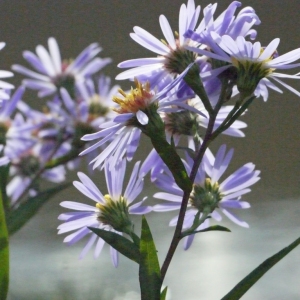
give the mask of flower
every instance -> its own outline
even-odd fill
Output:
[[[58,218],[66,222],[58,226],[58,234],[74,231],[65,238],[64,242],[71,246],[85,236],[90,235],[89,239],[81,253],[79,258],[83,258],[91,247],[96,243],[94,258],[98,257],[103,247],[105,242],[95,234],[90,231],[89,227],[93,227],[115,232],[121,234],[123,233],[114,229],[115,226],[114,213],[120,215],[120,211],[114,207],[122,206],[122,215],[126,215],[125,224],[129,219],[129,214],[145,214],[151,211],[150,206],[141,206],[147,197],[144,197],[140,202],[133,203],[143,189],[143,178],[138,177],[139,161],[135,164],[126,189],[123,193],[123,184],[126,168],[126,160],[122,160],[118,168],[108,163],[105,167],[105,172],[108,194],[103,195],[90,178],[81,172],[78,172],[78,176],[81,182],[74,180],[74,186],[83,194],[95,202],[95,206],[71,201],[65,201],[60,204],[62,206],[76,211],[61,214]],[[111,256],[113,265],[117,268],[118,262],[118,252],[111,247]]]
[[[235,17],[235,13],[238,7],[242,5],[240,1],[234,1],[230,3],[226,10],[221,13],[215,20],[213,16],[217,8],[217,3],[211,4],[204,8],[203,12],[204,16],[203,20],[200,24],[194,31],[190,29],[184,34],[185,38],[191,38],[193,41],[198,43],[199,45],[203,44],[204,48],[206,44],[206,39],[210,34],[212,32],[216,32],[221,36],[228,35],[235,39],[239,36],[243,36],[244,37],[249,36],[253,40],[255,39],[257,34],[256,30],[251,27],[254,25],[259,25],[261,22],[255,11],[252,7],[246,7],[240,10],[239,12]]]
[[[65,180],[65,170],[64,166],[58,166],[51,169],[44,169],[45,165],[49,160],[49,152],[51,155],[51,151],[46,151],[45,149],[46,147],[40,143],[37,143],[30,149],[20,155],[14,159],[11,159],[11,163],[10,174],[13,177],[7,186],[7,194],[11,199],[11,204],[16,205],[26,190],[28,189],[28,193],[30,196],[34,196],[38,193],[39,189],[39,179],[42,178],[51,182],[59,183]],[[52,150],[52,145],[50,145],[50,150]]]
[[[194,0],[188,0],[187,5],[182,4],[179,15],[179,33],[175,32],[175,38],[169,23],[166,17],[162,14],[159,18],[160,25],[166,41],[161,41],[145,30],[140,27],[136,26],[133,28],[134,32],[130,34],[131,38],[137,43],[155,53],[158,54],[158,57],[152,58],[141,58],[124,61],[117,66],[123,68],[133,67],[134,68],[121,73],[115,78],[119,80],[136,78],[141,81],[149,81],[153,86],[157,86],[160,91],[161,87],[161,84],[165,84],[165,82],[169,82],[173,76],[179,74],[191,63],[197,61],[197,55],[185,49],[184,46],[189,43],[189,39],[184,37],[184,33],[189,29],[194,29],[198,20],[200,12],[200,6],[195,7]]]
[[[114,110],[118,115],[113,119],[100,125],[101,131],[83,136],[82,140],[87,141],[101,139],[90,147],[83,151],[80,155],[86,154],[107,143],[106,148],[90,163],[94,163],[94,168],[102,166],[108,158],[113,157],[116,165],[125,155],[130,162],[139,144],[140,136],[144,127],[149,125],[164,126],[158,114],[164,111],[174,111],[171,105],[184,107],[188,107],[184,102],[185,98],[178,99],[177,97],[173,97],[176,91],[171,96],[169,92],[179,84],[191,66],[189,66],[183,73],[165,87],[164,89],[157,93],[151,88],[150,83],[143,84],[136,80],[136,89],[132,88],[129,93],[125,93],[122,89],[119,90],[120,95],[112,98],[118,105]],[[149,118],[156,116],[154,121],[149,121]],[[179,109],[177,107],[175,111]]]
[[[188,140],[201,139],[201,127],[207,128],[209,120],[209,115],[204,106],[202,102],[198,96],[187,100],[187,104],[191,107],[195,108],[202,113],[202,115],[189,109],[182,109],[176,112],[165,113],[161,114],[161,116],[165,123],[166,133],[168,140],[174,139],[175,146],[179,144],[179,140],[182,135],[187,136]],[[224,134],[237,137],[243,137],[245,136],[241,129],[247,127],[247,124],[241,121],[237,120],[226,130],[222,133]],[[216,117],[214,128],[215,131],[222,123],[233,108],[233,106],[222,106],[219,111]]]
[[[2,80],[0,80],[0,106],[1,108],[2,100],[8,100],[9,98],[9,93],[6,91],[12,89],[15,87],[13,85]],[[5,78],[14,76],[13,75],[13,73],[9,71],[0,70],[0,78]],[[0,42],[0,50],[1,50],[5,47],[5,43],[4,42]]]
[[[32,79],[24,79],[23,84],[27,87],[39,91],[37,96],[44,97],[57,92],[62,87],[66,88],[72,96],[74,96],[75,84],[84,80],[111,62],[110,58],[101,59],[101,58],[95,57],[102,49],[95,42],[83,50],[75,60],[70,62],[66,61],[62,62],[59,48],[56,40],[52,37],[48,39],[48,45],[49,51],[41,45],[36,46],[36,51],[37,55],[29,51],[24,51],[23,56],[36,71],[33,71],[20,65],[12,65],[13,70],[31,78]]]
[[[200,212],[199,219],[205,212],[217,221],[221,221],[222,217],[220,212],[227,216],[233,222],[243,227],[248,227],[247,223],[238,218],[235,214],[231,212],[231,209],[243,209],[251,207],[248,202],[241,201],[241,196],[251,191],[249,187],[259,180],[260,171],[254,170],[256,166],[252,163],[247,163],[234,172],[221,182],[220,179],[228,167],[233,155],[233,148],[226,153],[226,146],[222,144],[217,153],[215,158],[208,148],[202,162],[197,172],[192,191],[190,195],[188,207],[185,216],[183,228],[185,229],[192,228],[196,213]],[[166,168],[163,173],[157,174],[155,184],[161,189],[165,191],[154,194],[154,197],[168,201],[168,203],[158,204],[153,207],[153,211],[163,212],[164,211],[178,210],[181,205],[183,191],[176,185],[170,172]],[[185,164],[188,174],[190,174],[194,160],[188,154]],[[185,251],[189,248],[194,238],[194,234],[185,238],[184,247]],[[207,219],[195,230],[200,230],[209,226],[209,219]],[[177,216],[170,221],[170,226],[175,226],[177,223]]]
[[[25,120],[24,116],[17,112],[17,107],[22,100],[21,99],[24,93],[25,88],[21,86],[14,92],[8,101],[3,102],[3,104],[0,108],[0,144],[6,145],[4,149],[4,153],[10,160],[19,157],[23,153],[29,150],[36,142],[31,133],[36,127],[36,125],[32,124],[26,120]]]
[[[254,93],[255,96],[262,96],[265,102],[268,97],[268,92],[267,87],[282,93],[282,91],[272,83],[271,79],[282,85],[300,97],[300,93],[290,86],[280,80],[279,78],[285,78],[300,79],[298,75],[291,75],[275,72],[276,69],[289,69],[299,67],[300,63],[290,64],[300,58],[300,47],[283,55],[278,55],[277,50],[280,40],[279,38],[272,40],[267,47],[262,47],[259,41],[254,43],[245,40],[243,36],[239,36],[235,39],[228,35],[219,36],[216,32],[211,32],[209,38],[207,38],[207,45],[212,51],[205,50],[193,47],[187,48],[198,53],[227,63],[223,66],[201,75],[204,77],[209,76],[215,77],[232,66],[233,68],[230,72],[236,76],[236,84],[240,93],[244,93],[248,96]]]
[[[117,91],[117,86],[110,88],[110,78],[108,77],[100,76],[98,82],[98,86],[95,86],[94,82],[90,79],[78,84],[78,94],[74,100],[65,88],[60,88],[60,97],[56,97],[53,101],[48,103],[51,112],[58,116],[64,123],[60,126],[60,130],[64,129],[65,134],[70,137],[66,141],[69,145],[69,151],[72,150],[78,152],[82,151],[90,145],[81,139],[83,135],[94,133],[98,130],[99,126],[106,121],[109,121],[115,114],[112,108],[117,105],[111,99],[113,94]],[[76,168],[81,160],[77,155],[76,159],[68,162],[68,167],[72,169]],[[90,152],[87,158],[90,162],[98,154],[95,152]]]
[[[80,100],[79,109],[86,117],[86,121],[90,122],[93,126],[97,127],[102,123],[110,119],[114,116],[113,109],[116,105],[116,103],[112,101],[113,96],[115,95],[120,87],[117,85],[111,86],[111,79],[107,76],[102,75],[96,80],[97,84],[95,84],[93,80],[89,79],[85,80],[84,82],[78,83],[79,97]]]
[[[249,35],[253,39],[256,35],[256,31],[250,27],[261,23],[253,8],[246,7],[240,11],[236,17],[234,15],[237,7],[241,6],[241,2],[233,1],[223,13],[215,20],[213,16],[217,8],[217,4],[209,4],[203,10],[203,18],[196,28],[200,13],[200,6],[195,7],[194,0],[188,0],[187,5],[182,4],[179,15],[179,32],[175,32],[175,36],[173,35],[172,30],[168,21],[164,15],[159,16],[160,27],[166,40],[159,40],[147,31],[137,26],[133,27],[134,33],[130,34],[131,38],[142,46],[159,55],[154,58],[141,58],[128,60],[120,63],[117,67],[124,68],[133,68],[117,75],[116,79],[120,80],[137,78],[142,81],[148,80],[151,84],[156,85],[160,88],[160,84],[182,72],[189,63],[196,62],[201,68],[206,64],[205,57],[198,56],[197,52],[192,50],[194,47],[205,47],[204,42],[206,35],[212,31],[216,31],[221,35],[228,34],[234,37],[241,35],[245,36]],[[184,92],[190,93],[185,87]],[[182,84],[186,87],[186,83]]]

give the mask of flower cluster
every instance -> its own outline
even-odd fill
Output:
[[[265,102],[269,96],[268,89],[282,92],[273,82],[278,83],[300,96],[300,93],[283,82],[280,78],[300,79],[299,75],[291,75],[280,73],[275,70],[298,68],[300,63],[293,63],[300,58],[300,48],[282,55],[278,55],[279,38],[274,39],[265,48],[256,40],[257,32],[256,27],[261,21],[251,6],[240,9],[241,3],[234,0],[223,13],[215,17],[217,4],[211,4],[201,9],[193,0],[189,0],[179,8],[179,29],[173,32],[167,19],[163,14],[158,18],[164,39],[157,38],[143,28],[135,26],[130,36],[136,43],[155,53],[155,57],[137,58],[120,62],[118,67],[128,69],[117,75],[116,80],[130,79],[135,85],[128,92],[121,89],[112,98],[114,105],[110,118],[99,124],[100,131],[84,134],[81,140],[94,143],[80,153],[80,156],[95,153],[96,149],[102,148],[89,163],[95,168],[104,169],[109,193],[104,197],[89,178],[80,173],[81,183],[73,183],[83,194],[97,202],[95,206],[88,206],[71,202],[62,202],[63,207],[81,211],[61,215],[60,219],[66,222],[59,226],[59,233],[76,230],[64,240],[71,245],[87,234],[92,234],[80,257],[82,257],[98,238],[88,227],[94,227],[106,230],[113,230],[119,234],[132,232],[127,228],[131,222],[127,220],[129,213],[136,213],[130,209],[131,198],[121,193],[125,161],[130,162],[137,151],[142,135],[148,136],[153,146],[141,167],[135,166],[129,185],[133,186],[132,180],[145,180],[150,172],[151,183],[163,191],[155,193],[153,197],[166,201],[144,209],[143,214],[152,210],[158,212],[180,210],[180,214],[170,221],[170,226],[175,226],[182,221],[181,235],[185,238],[184,249],[188,249],[191,245],[196,233],[211,226],[211,221],[220,222],[223,214],[239,226],[248,227],[248,223],[240,219],[232,210],[249,208],[250,204],[241,198],[250,191],[250,187],[260,179],[258,171],[253,163],[247,163],[231,174],[225,174],[232,158],[233,148],[226,153],[226,145],[221,146],[214,157],[208,146],[220,133],[235,137],[245,137],[243,130],[247,125],[239,119],[248,109],[253,100],[261,96]],[[66,89],[61,89],[60,94],[67,108],[69,102]],[[95,251],[96,257],[100,252],[104,242],[100,236]],[[112,184],[119,186],[112,196]],[[116,254],[112,252],[113,261],[116,267]],[[122,216],[126,215],[126,221],[122,222]],[[115,223],[118,218],[123,225]],[[135,196],[141,192],[138,188]],[[220,180],[222,176],[226,176],[224,180]]]
[[[87,143],[81,140],[82,135],[96,132],[99,125],[111,118],[114,114],[112,109],[115,105],[111,98],[117,92],[118,86],[111,86],[110,78],[100,73],[101,69],[111,62],[110,58],[97,57],[101,49],[97,43],[92,44],[82,51],[75,60],[62,60],[57,41],[53,38],[49,38],[48,42],[49,50],[41,45],[36,47],[36,54],[29,51],[24,51],[23,56],[34,69],[34,71],[20,65],[13,65],[12,69],[31,78],[24,79],[21,86],[11,95],[7,92],[4,97],[4,92],[13,87],[9,84],[4,82],[0,84],[1,91],[0,124],[0,136],[1,152],[4,156],[0,161],[4,163],[10,162],[10,172],[11,179],[8,183],[6,191],[11,200],[9,207],[14,210],[23,202],[24,198],[33,196],[39,193],[41,178],[56,183],[65,181],[66,168],[71,169],[78,168],[80,160],[79,153],[86,147]],[[38,90],[38,97],[48,97],[42,111],[35,110],[22,100],[27,89]],[[1,71],[2,77],[7,77],[11,72]],[[87,158],[91,160],[95,155],[94,153]]]
[[[248,125],[239,119],[246,113],[254,99],[262,97],[265,102],[269,97],[268,88],[282,93],[279,84],[300,96],[300,92],[283,82],[281,78],[300,79],[299,73],[295,75],[285,74],[277,71],[300,67],[300,47],[280,56],[278,49],[279,39],[275,38],[266,47],[256,40],[257,30],[260,20],[252,7],[241,8],[241,2],[233,1],[220,15],[216,16],[217,4],[210,4],[202,9],[192,0],[188,0],[186,4],[182,4],[179,14],[179,27],[174,33],[165,15],[158,17],[164,39],[154,36],[143,28],[135,26],[130,36],[138,44],[154,53],[155,57],[137,58],[120,62],[118,68],[129,68],[117,75],[116,80],[130,79],[134,85],[128,92],[117,86],[111,87],[111,80],[100,72],[112,59],[97,57],[102,50],[96,42],[86,48],[73,60],[62,60],[58,44],[54,38],[48,39],[48,49],[39,44],[34,52],[24,51],[23,56],[33,69],[18,65],[12,65],[13,70],[26,76],[21,85],[12,95],[7,91],[13,87],[8,83],[0,82],[0,166],[10,164],[11,179],[7,187],[7,194],[11,199],[11,207],[17,208],[25,196],[38,194],[40,177],[56,183],[65,180],[66,169],[76,169],[84,156],[95,171],[103,170],[106,178],[107,190],[103,194],[91,178],[81,172],[77,173],[80,180],[73,183],[77,189],[95,203],[91,205],[72,201],[64,201],[60,205],[71,210],[60,215],[59,234],[69,233],[63,241],[70,245],[89,235],[88,240],[80,255],[81,259],[95,245],[94,255],[98,258],[105,241],[90,228],[97,229],[131,239],[135,246],[140,243],[135,233],[131,215],[141,215],[154,211],[159,212],[179,210],[179,215],[170,220],[170,226],[180,227],[180,237],[185,239],[183,249],[189,249],[196,233],[211,226],[211,222],[220,222],[223,214],[239,226],[248,227],[247,223],[234,214],[231,210],[249,208],[251,204],[241,199],[259,179],[259,172],[251,162],[245,164],[230,175],[227,170],[233,155],[233,148],[226,153],[226,145],[221,146],[214,157],[208,146],[221,134],[240,138],[245,136],[243,129]],[[143,135],[153,143],[144,162],[135,163],[126,189],[122,189],[126,170],[138,149]],[[165,201],[151,206],[143,204],[147,197],[143,197],[137,201],[149,172],[151,182],[160,190],[152,196]],[[26,89],[37,90],[40,98],[48,97],[43,112],[32,109],[22,99]],[[112,265],[118,266],[118,251],[111,246]],[[0,71],[0,77],[10,77],[10,72]]]

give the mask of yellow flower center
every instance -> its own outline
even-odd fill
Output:
[[[150,91],[150,84],[151,83],[147,82],[144,84],[135,79],[134,82],[135,82],[136,88],[131,88],[130,92],[126,94],[122,89],[118,89],[119,93],[123,96],[123,98],[116,96],[113,97],[113,101],[118,104],[119,104],[120,108],[114,108],[113,110],[120,114],[127,113],[135,113],[140,110],[143,110],[147,108],[151,102],[153,98],[153,94]]]
[[[104,117],[110,110],[110,108],[101,104],[104,102],[98,94],[94,94],[89,100],[89,114],[88,121],[90,122],[99,117]]]

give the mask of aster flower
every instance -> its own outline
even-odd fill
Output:
[[[141,206],[147,197],[144,197],[140,202],[133,203],[143,189],[143,178],[138,177],[139,167],[140,161],[135,164],[126,189],[123,193],[123,184],[126,168],[126,160],[122,160],[117,169],[108,163],[105,167],[105,174],[108,193],[103,195],[90,178],[83,173],[78,172],[79,181],[74,181],[74,186],[83,194],[96,203],[92,205],[69,201],[65,201],[60,204],[62,206],[76,211],[61,214],[58,218],[65,222],[58,227],[58,234],[75,231],[68,235],[63,241],[69,245],[72,245],[84,237],[90,235],[89,239],[81,253],[79,258],[83,258],[92,246],[96,243],[94,257],[97,258],[100,254],[105,242],[95,234],[90,231],[87,227],[93,227],[115,232],[121,234],[123,233],[115,229],[117,227],[128,226],[133,227],[129,218],[129,214],[145,214],[151,211],[150,206]],[[116,268],[118,264],[118,252],[111,247],[111,256],[113,264]],[[114,218],[117,214],[118,218]]]
[[[110,78],[108,77],[101,76],[98,81],[98,86],[97,88],[92,80],[87,80],[83,83],[77,85],[79,93],[77,97],[73,100],[65,88],[60,88],[60,98],[55,98],[56,101],[48,102],[51,107],[51,111],[64,120],[64,127],[65,132],[69,137],[68,142],[70,149],[80,151],[89,146],[88,143],[81,140],[82,136],[96,132],[100,125],[106,121],[110,120],[115,114],[112,109],[116,104],[111,100],[112,96],[117,90],[117,85],[110,89]],[[80,157],[76,157],[76,159],[68,162],[68,167],[72,169],[78,167],[78,164],[81,159]],[[87,158],[90,162],[98,154],[95,152],[90,152]]]
[[[234,1],[214,20],[214,14],[217,8],[217,3],[211,4],[204,8],[203,12],[204,16],[202,21],[199,25],[195,30],[188,29],[184,34],[185,38],[191,38],[195,42],[199,43],[199,45],[204,44],[203,46],[205,49],[206,39],[210,34],[210,32],[215,32],[221,36],[228,35],[235,39],[239,36],[243,36],[244,37],[249,36],[253,41],[256,37],[257,31],[251,27],[254,25],[259,25],[261,22],[255,11],[252,7],[246,7],[240,10],[238,14],[235,16],[236,11],[242,4],[238,1]]]
[[[52,37],[48,39],[48,45],[49,51],[41,45],[36,46],[36,51],[37,55],[29,51],[24,51],[23,56],[36,71],[33,71],[20,65],[12,65],[13,70],[31,78],[32,79],[24,79],[23,84],[27,87],[39,91],[37,96],[42,97],[50,95],[58,91],[61,87],[65,87],[73,96],[76,83],[83,81],[88,77],[92,75],[111,62],[110,58],[102,59],[96,56],[102,49],[95,42],[83,50],[75,60],[70,62],[64,61],[62,62],[59,48],[56,40]]]
[[[204,106],[202,102],[198,96],[194,98],[187,100],[187,104],[191,107],[195,108],[203,114],[201,115],[188,109],[182,109],[176,112],[166,113],[162,113],[161,116],[165,123],[166,133],[167,138],[170,142],[171,138],[174,140],[175,145],[178,145],[179,141],[182,136],[186,136],[188,139],[188,141],[196,139],[201,139],[201,134],[202,128],[207,128],[209,120],[209,115]],[[247,124],[241,121],[237,120],[226,130],[222,133],[224,134],[236,137],[243,137],[246,135],[240,130],[248,126]],[[218,128],[222,123],[228,115],[228,113],[232,110],[233,106],[224,106],[220,108],[220,109],[216,117],[215,125],[214,126],[214,130]]]
[[[11,204],[15,205],[23,194],[25,190],[29,188],[28,192],[30,196],[36,195],[39,189],[39,180],[32,181],[38,173],[40,173],[39,177],[51,182],[57,183],[61,182],[65,180],[65,170],[64,166],[58,166],[54,168],[50,169],[43,169],[45,165],[49,159],[49,154],[51,151],[45,151],[45,145],[38,143],[26,152],[22,153],[22,155],[11,160],[10,175],[13,177],[7,186],[7,194],[11,199]],[[30,186],[33,183],[31,187]]]
[[[253,92],[255,96],[262,96],[266,102],[268,95],[267,88],[282,92],[279,88],[271,82],[272,79],[300,97],[299,92],[279,79],[280,78],[300,79],[299,75],[291,75],[275,72],[276,69],[289,69],[299,67],[300,63],[291,64],[300,58],[300,47],[283,55],[278,55],[277,50],[280,39],[277,38],[270,42],[267,47],[262,47],[259,41],[254,43],[245,40],[241,35],[235,40],[228,35],[220,36],[216,32],[211,32],[207,44],[212,51],[209,51],[193,47],[188,48],[201,54],[226,63],[221,67],[201,75],[215,77],[228,68],[232,67],[231,72],[237,75],[236,84],[240,93],[246,93],[249,97]]]
[[[226,146],[224,145],[219,148],[215,158],[208,149],[197,172],[192,191],[190,195],[188,207],[185,216],[183,228],[188,230],[193,225],[196,214],[200,212],[199,219],[204,214],[210,216],[217,221],[221,221],[222,217],[220,213],[221,212],[235,223],[243,227],[248,227],[248,224],[233,213],[230,209],[243,209],[251,207],[248,202],[241,201],[241,196],[249,192],[249,187],[259,180],[260,171],[255,170],[255,165],[252,163],[247,163],[234,172],[221,182],[220,179],[228,167],[233,155],[233,148],[226,153]],[[166,211],[177,210],[180,208],[183,194],[182,190],[176,185],[170,172],[166,168],[163,173],[159,174],[155,182],[157,186],[166,192],[155,193],[154,197],[168,201],[168,203],[158,204],[153,207],[153,211],[157,211],[161,212]],[[188,174],[190,174],[194,160],[188,155],[185,163]],[[189,248],[195,236],[191,235],[185,238],[184,245],[185,250]],[[209,226],[209,219],[206,219],[196,230],[200,230]],[[170,226],[176,226],[178,217],[174,217],[170,222]]]
[[[159,55],[158,57],[152,58],[141,58],[124,61],[117,66],[121,68],[134,68],[119,74],[116,79],[120,80],[125,79],[131,79],[136,78],[141,81],[149,81],[151,85],[156,86],[160,89],[161,84],[164,84],[172,79],[174,75],[180,74],[189,64],[197,61],[197,56],[183,47],[189,43],[189,39],[184,37],[184,33],[189,29],[193,30],[195,28],[200,12],[200,6],[195,7],[194,0],[188,0],[187,5],[182,4],[179,15],[179,33],[175,32],[175,38],[167,18],[163,14],[159,18],[160,26],[166,41],[161,41],[145,30],[140,27],[136,26],[133,28],[134,32],[130,34],[131,38],[136,42],[147,49]]]
[[[9,93],[6,91],[14,88],[14,86],[13,85],[2,80],[2,78],[6,78],[14,76],[13,75],[13,73],[9,71],[0,70],[0,79],[1,77],[0,84],[0,108],[3,100],[8,100],[9,98]],[[5,47],[5,43],[4,42],[0,42],[0,50],[1,50]]]
[[[126,155],[127,160],[131,160],[138,146],[143,126],[148,125],[150,115],[152,116],[163,111],[175,111],[171,106],[182,107],[186,108],[189,106],[184,103],[185,98],[179,99],[176,97],[172,100],[172,95],[168,94],[177,84],[181,82],[183,78],[188,71],[190,65],[184,72],[169,84],[161,91],[157,93],[151,88],[149,83],[143,84],[136,80],[136,89],[132,89],[127,95],[123,90],[119,90],[120,96],[112,98],[119,106],[113,109],[118,115],[111,121],[106,122],[100,125],[101,131],[83,136],[82,140],[87,141],[101,139],[90,147],[83,151],[80,155],[84,155],[109,142],[106,148],[90,163],[94,163],[94,168],[102,166],[108,158],[113,157],[116,164]],[[191,110],[197,111],[197,110],[190,107]],[[151,124],[157,122],[150,122]]]
[[[113,96],[117,93],[121,86],[117,85],[111,86],[111,78],[107,76],[101,75],[96,81],[88,79],[83,82],[77,84],[79,95],[79,109],[85,116],[85,121],[91,123],[94,127],[98,126],[105,121],[110,120],[114,116],[113,109],[116,105],[116,103],[112,101]]]
[[[22,100],[23,95],[25,90],[24,87],[19,87],[10,98],[8,101],[5,101],[0,109],[0,144],[6,145],[4,149],[4,154],[10,159],[12,159],[20,156],[35,144],[35,140],[32,135],[32,131],[36,128],[36,126],[27,121],[22,114],[17,111],[17,107]]]

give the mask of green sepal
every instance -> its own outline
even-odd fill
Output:
[[[195,231],[190,232],[190,231],[183,232],[181,235],[181,239],[182,238],[186,236],[198,233],[212,231],[216,231],[231,232],[231,230],[223,226],[217,225],[213,225],[215,226],[211,226],[201,230]]]
[[[128,258],[134,261],[139,264],[140,260],[140,255],[139,248],[132,242],[126,238],[121,235],[114,232],[101,229],[98,228],[88,227],[89,229],[111,246],[119,252]]]
[[[241,298],[263,275],[277,263],[296,247],[300,244],[300,237],[297,239],[292,243],[274,255],[270,257],[267,259],[237,284],[229,293],[224,296],[221,300],[237,300]]]
[[[65,184],[58,185],[52,188],[46,190],[33,197],[28,198],[25,202],[21,203],[17,208],[7,212],[7,227],[10,236],[16,232],[24,226],[26,222],[30,220],[47,201],[58,193],[67,188],[71,186],[71,183],[63,183]]]
[[[9,243],[8,234],[4,209],[4,205],[2,197],[2,192],[0,189],[0,300],[5,300],[8,292],[9,280]]]
[[[168,287],[166,286],[161,293],[160,298],[160,300],[165,300],[166,299],[167,291]]]
[[[161,279],[160,268],[156,249],[150,229],[146,220],[145,215],[142,218],[142,227],[140,245],[140,258],[139,277],[141,293],[141,300],[155,300],[160,299]]]

